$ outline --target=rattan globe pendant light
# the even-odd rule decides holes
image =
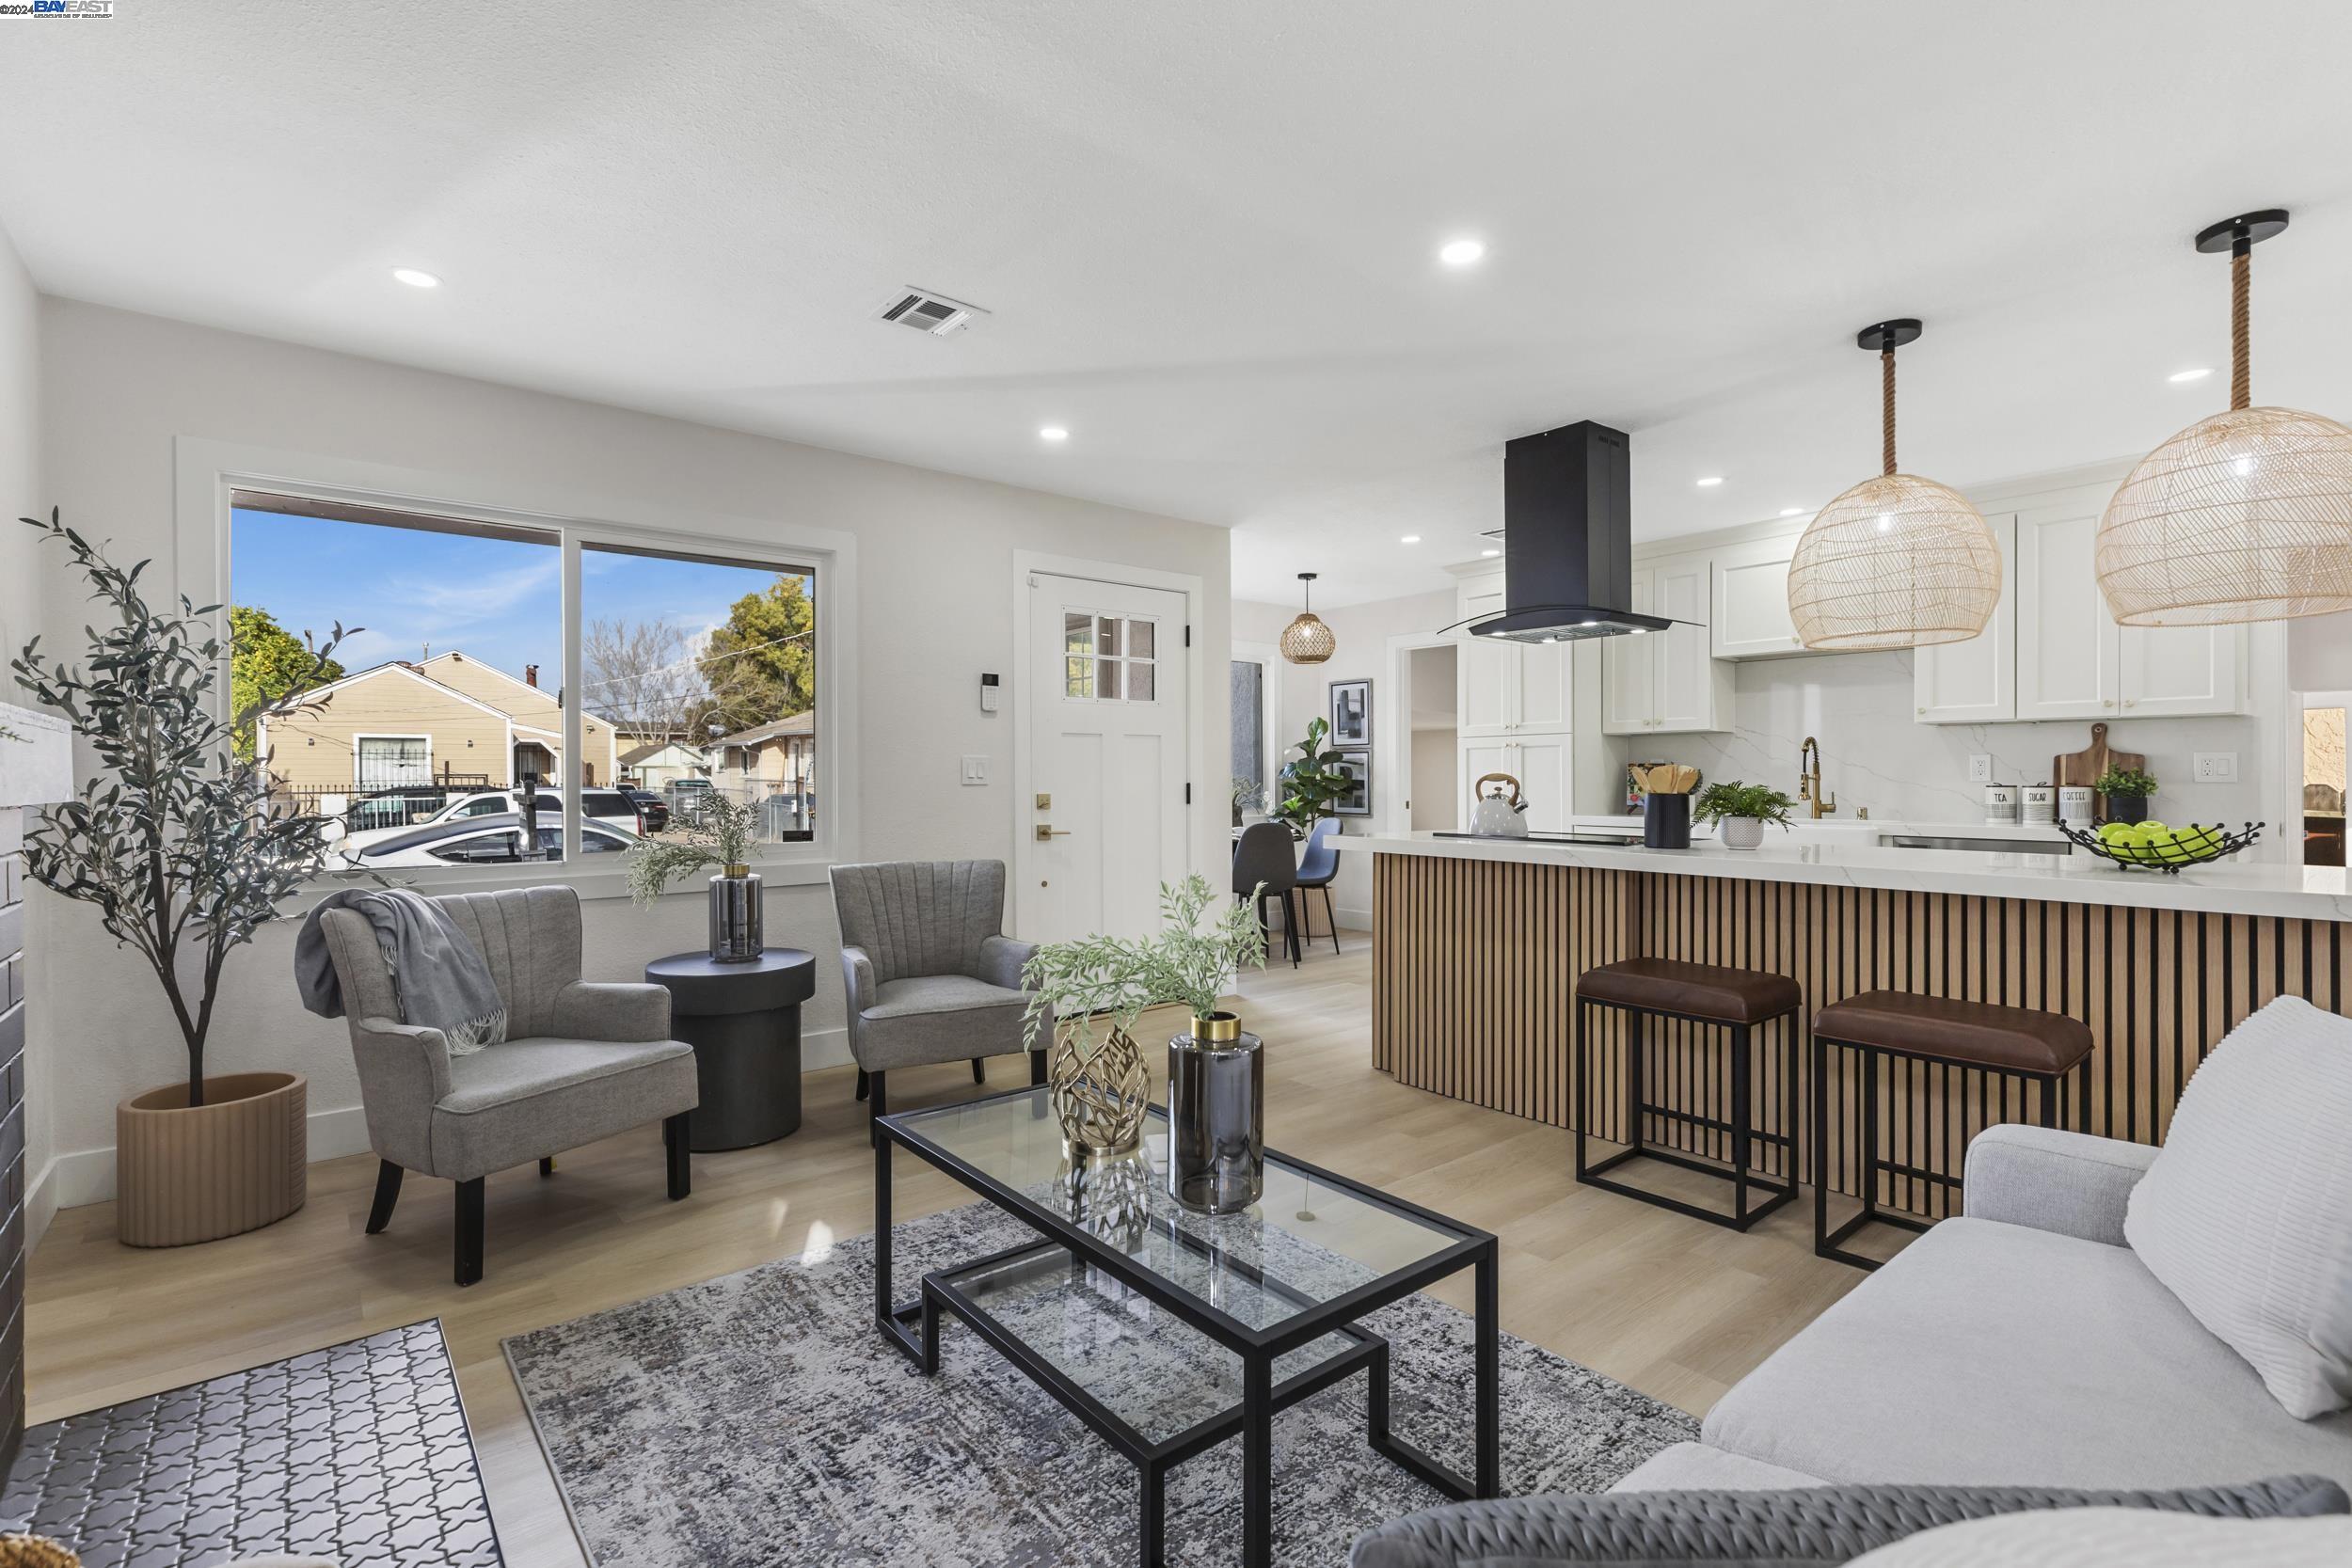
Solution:
[[[1920,321],[1901,318],[1877,324],[1857,334],[1857,345],[1881,354],[1883,392],[1883,472],[1842,492],[1815,516],[1799,541],[1788,578],[1788,603],[1798,637],[1808,649],[1856,650],[1904,648],[1967,640],[1980,634],[1999,601],[2003,573],[1997,542],[1982,516],[1963,495],[1937,482],[1897,471],[1895,350],[1921,337]]]
[[[2231,252],[2233,278],[2233,406],[2175,434],[2141,461],[2109,500],[2098,531],[2094,567],[2110,611],[2122,625],[2183,626],[2280,620],[2352,609],[2352,428],[2316,414],[2250,404],[2249,301],[2251,247],[2286,229],[2288,213],[2270,209],[2216,223],[2196,236],[2199,252]]]
[[[1304,571],[1296,575],[1305,586],[1306,609],[1284,628],[1279,640],[1280,652],[1288,661],[1299,664],[1318,664],[1328,660],[1335,653],[1336,640],[1328,626],[1311,612],[1311,583],[1319,574]]]

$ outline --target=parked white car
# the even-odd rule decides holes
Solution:
[[[420,821],[345,833],[332,839],[333,851],[355,864],[368,848],[423,827],[483,816],[519,814],[523,809],[521,790],[502,788],[459,795]],[[586,820],[634,835],[640,832],[640,818],[635,803],[618,789],[590,788],[582,794],[581,804]],[[536,792],[541,822],[560,821],[563,809],[562,790],[543,787]]]
[[[348,857],[354,865],[366,869],[466,864],[515,864],[524,863],[524,816],[518,813],[464,816],[413,827],[358,848]],[[583,850],[589,855],[623,852],[641,841],[635,833],[593,820],[583,824]],[[536,833],[543,862],[564,860],[563,825],[542,814]]]

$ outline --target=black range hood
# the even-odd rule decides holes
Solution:
[[[1468,626],[1472,635],[1539,643],[1664,630],[1670,620],[1631,610],[1629,439],[1625,434],[1589,420],[1506,442],[1504,458],[1505,610]]]

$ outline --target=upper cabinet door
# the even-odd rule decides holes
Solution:
[[[1566,733],[1571,727],[1572,677],[1571,669],[1572,642],[1550,645],[1518,645],[1517,695],[1512,719],[1516,731]]]
[[[1601,649],[1603,668],[1603,733],[1614,735],[1646,734],[1656,729],[1654,667],[1661,639],[1655,635],[1617,635],[1603,640]],[[1651,613],[1656,575],[1650,567],[1637,567],[1632,570],[1629,609],[1638,613]]]
[[[1638,640],[1654,646],[1654,731],[1711,731],[1723,727],[1730,707],[1733,670],[1712,657],[1709,626],[1713,604],[1711,562],[1705,555],[1663,559],[1652,564],[1655,613],[1677,623],[1661,633],[1649,634]]]
[[[2242,626],[2166,627],[2118,626],[2121,711],[2124,717],[2159,717],[2241,712],[2245,707],[2244,677],[2246,631]]]
[[[1500,736],[1509,732],[1516,697],[1519,645],[1501,639],[1474,637],[1463,631],[1457,657],[1457,733],[1463,736]],[[1502,612],[1505,604],[1500,578],[1467,587],[1459,600],[1462,617],[1481,617]]]
[[[1710,619],[1711,652],[1716,658],[1748,658],[1783,657],[1804,652],[1788,609],[1787,582],[1796,540],[1793,536],[1723,550],[1715,557],[1713,610]]]
[[[1918,648],[1914,655],[1915,718],[1920,722],[1978,723],[2016,720],[2019,696],[2016,676],[2017,633],[2020,585],[2015,516],[2002,513],[1986,517],[2000,547],[2003,564],[2002,594],[1993,617],[1976,639]]]
[[[2095,538],[2099,516],[2090,513],[2066,515],[2023,515],[2018,522],[2017,720],[2110,719],[2121,713],[2120,640],[2095,578]]]

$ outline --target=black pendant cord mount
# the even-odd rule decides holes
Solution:
[[[1301,572],[1295,575],[1304,586],[1302,591],[1305,596],[1305,610],[1311,611],[1311,584],[1320,575],[1314,572]]]
[[[1862,329],[1856,336],[1857,346],[1874,353],[1888,353],[1916,341],[1923,335],[1922,322],[1915,318],[1899,318],[1874,324]]]
[[[2253,245],[2281,233],[2289,226],[2289,213],[2283,209],[2270,209],[2245,214],[2210,225],[2197,235],[2194,245],[2200,253],[2216,254],[2226,252],[2235,256],[2247,254]]]
[[[2286,209],[2268,209],[2242,214],[2206,227],[2194,241],[2198,251],[2206,254],[2228,253],[2232,258],[2233,280],[2232,331],[2233,341],[2232,410],[2242,410],[2250,406],[2250,254],[2252,246],[2283,231],[2290,222]]]
[[[1897,473],[1896,438],[1896,394],[1895,356],[1897,348],[1916,341],[1923,333],[1922,322],[1915,318],[1895,318],[1861,329],[1856,338],[1857,347],[1880,354],[1882,368],[1883,421],[1883,476]]]

